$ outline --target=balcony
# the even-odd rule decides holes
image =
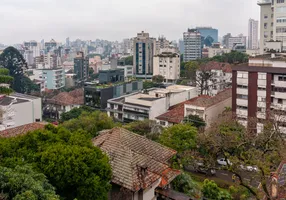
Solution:
[[[270,0],[260,0],[256,3],[259,5],[271,4],[273,2]]]

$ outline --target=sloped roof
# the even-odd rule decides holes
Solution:
[[[27,132],[34,131],[40,129],[44,129],[45,125],[46,125],[45,123],[35,122],[36,123],[32,123],[20,126],[13,128],[8,129],[0,132],[0,137],[8,138],[13,137],[17,137],[15,136],[26,134]]]
[[[176,105],[172,107],[170,107],[169,111],[157,117],[156,118],[156,119],[166,121],[177,124],[183,121],[184,117],[184,104],[207,108],[212,106],[220,102],[232,97],[232,92],[231,88],[230,88],[220,92],[215,96],[211,97],[212,96],[202,95],[200,96],[186,101]]]
[[[208,62],[200,67],[201,70],[207,70],[205,71],[214,70],[221,70],[226,73],[231,73],[232,71],[231,65],[228,63],[224,63],[213,61],[209,61],[211,62]]]
[[[105,152],[106,152],[109,157],[112,168],[113,174],[112,182],[130,190],[134,192],[148,187],[161,178],[160,186],[163,187],[171,182],[180,172],[176,170],[171,169],[168,162],[176,153],[176,151],[163,146],[144,137],[122,128],[114,128],[114,129],[102,131],[99,136],[93,139],[93,144]],[[143,172],[145,168],[146,173]]]
[[[48,103],[53,104],[65,106],[70,105],[83,105],[84,103],[84,92],[83,88],[79,88],[81,89],[77,89],[70,92],[62,92],[55,96],[50,99],[47,100]]]

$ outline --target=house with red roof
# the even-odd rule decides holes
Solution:
[[[190,198],[183,194],[181,194],[171,191],[169,186],[172,181],[180,174],[179,170],[172,169],[170,165],[170,159],[176,155],[176,151],[139,135],[122,128],[117,127],[110,130],[105,130],[100,132],[99,136],[98,136],[92,140],[94,146],[98,147],[108,155],[111,167],[112,167],[112,188],[109,194],[109,199],[116,200],[148,200],[157,199],[157,196],[164,197],[161,199],[176,199],[189,200]]]
[[[84,90],[81,88],[74,90],[70,92],[62,92],[51,98],[47,99],[46,98],[45,105],[43,111],[44,115],[50,118],[58,120],[59,119],[61,114],[67,112],[68,112],[74,108],[78,108],[83,105],[84,105]]]
[[[201,65],[199,70],[197,72],[197,78],[196,83],[198,91],[198,94],[214,96],[219,93],[219,92],[231,87],[232,81],[232,69],[230,64],[228,63],[224,63],[212,61],[211,62],[207,62],[206,64]],[[205,71],[209,72],[213,74],[212,78],[206,82],[200,81],[201,80],[200,75],[202,71],[207,72]],[[200,89],[203,88],[205,89]]]
[[[171,107],[167,112],[157,117],[156,116],[156,121],[163,126],[167,127],[176,124],[182,123],[186,117],[192,115],[196,115],[203,119],[207,123],[207,128],[217,119],[219,115],[223,113],[227,107],[231,107],[232,97],[232,93],[231,88],[220,92],[217,95],[213,96],[202,95],[200,96],[186,101]]]

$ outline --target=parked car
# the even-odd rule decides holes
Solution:
[[[243,170],[251,172],[257,172],[258,171],[258,167],[254,166],[248,166],[240,165],[240,168]]]
[[[217,160],[218,164],[220,165],[227,166],[227,164],[232,165],[232,163],[228,160],[225,159],[225,158],[221,158]]]

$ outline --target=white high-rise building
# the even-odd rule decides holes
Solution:
[[[188,62],[189,61],[198,59],[202,58],[202,38],[200,32],[196,29],[188,29],[188,32],[186,32],[183,34],[184,40],[184,62]]]
[[[248,49],[256,49],[260,48],[258,46],[258,21],[253,19],[249,19],[248,32]]]
[[[258,3],[261,9],[260,24],[260,52],[261,54],[265,52],[266,44],[266,42],[273,41],[282,41],[282,50],[285,51],[286,49],[286,1],[284,0],[260,0]]]

